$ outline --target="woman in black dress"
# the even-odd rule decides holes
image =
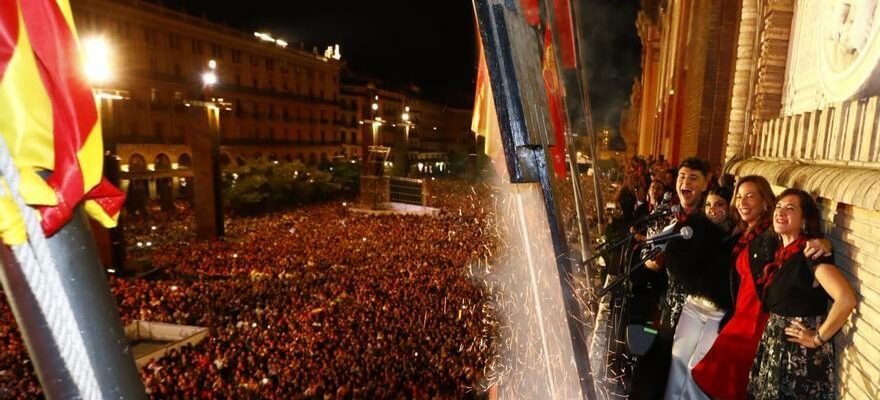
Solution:
[[[806,241],[811,237],[821,236],[819,209],[810,194],[798,189],[788,189],[778,196],[773,217],[774,230],[781,237],[781,243],[774,256],[774,260],[766,265],[756,288],[770,316],[756,354],[749,379],[748,396],[754,399],[833,399],[837,397],[835,381],[832,338],[845,323],[856,304],[855,292],[829,256],[815,260],[804,257],[803,250]],[[832,306],[828,309],[828,300],[833,301]]]

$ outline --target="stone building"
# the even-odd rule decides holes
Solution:
[[[639,155],[662,155],[673,163],[680,161],[683,155],[698,155],[712,161],[721,159],[727,117],[732,69],[731,59],[737,25],[737,1],[702,1],[644,0],[635,24],[642,42],[642,88],[639,124]],[[713,161],[714,168],[719,162]]]
[[[245,32],[143,1],[70,0],[80,39],[87,45],[98,36],[110,47],[106,57],[112,65],[112,79],[96,84],[99,91],[110,95],[102,106],[106,142],[115,148],[122,170],[122,186],[137,181],[132,187],[148,189],[150,197],[175,192],[165,187],[171,184],[175,189],[191,175],[193,135],[207,135],[210,129],[206,114],[198,101],[213,100],[220,102],[219,140],[222,162],[245,162],[259,156],[277,160],[300,160],[308,164],[317,164],[338,155],[355,156],[355,137],[343,135],[339,101],[340,72],[344,65],[337,54],[302,49],[300,44],[289,44],[264,32]],[[210,88],[204,87],[203,77],[212,61],[218,82]]]
[[[438,175],[450,172],[450,163],[455,164],[457,168],[464,168],[464,163],[468,163],[476,157],[476,136],[470,129],[472,120],[473,110],[453,107],[447,104],[429,101],[422,101],[421,116],[420,115],[421,126],[416,137],[409,155],[410,174],[420,175]]]
[[[390,172],[397,176],[420,176],[437,174],[447,171],[451,156],[468,155],[475,152],[475,135],[470,129],[473,110],[458,108],[422,98],[420,88],[413,85],[398,87],[384,83],[380,80],[363,77],[348,71],[344,76],[340,92],[340,99],[342,103],[343,135],[354,135],[356,143],[360,143],[359,153],[364,155],[370,145],[379,145],[391,148],[387,164]]]
[[[665,155],[674,162],[692,154],[706,157],[729,174],[740,177],[754,173],[766,177],[777,192],[785,187],[799,187],[817,196],[823,211],[825,233],[835,247],[835,260],[859,294],[860,305],[843,329],[835,337],[841,398],[862,399],[880,397],[880,244],[880,103],[880,34],[877,2],[843,1],[747,0],[725,2],[662,0],[642,2],[644,10],[636,23],[644,44],[639,153],[645,155]]]

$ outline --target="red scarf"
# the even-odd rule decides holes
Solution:
[[[740,237],[733,249],[733,260],[736,260],[740,252],[746,248],[757,236],[761,234],[769,228],[771,222],[770,219],[762,219],[755,227],[755,228],[748,231],[742,235]]]
[[[796,254],[804,249],[807,238],[801,234],[798,238],[787,245],[779,247],[776,251],[774,256],[774,260],[764,266],[762,275],[756,281],[757,291],[761,293],[761,297],[765,298],[767,294],[767,289],[770,285],[775,275],[784,263]]]
[[[692,211],[687,211],[683,206],[681,210],[681,211],[675,214],[675,217],[678,223],[681,223],[685,221],[690,215],[694,213],[694,211],[698,209],[696,207],[691,210]]]

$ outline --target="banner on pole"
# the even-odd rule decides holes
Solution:
[[[124,201],[124,194],[103,177],[103,144],[96,100],[84,74],[83,60],[68,0],[0,0],[0,133],[12,153],[14,163],[22,177],[19,190],[25,202],[39,209],[43,230],[49,236],[67,223],[76,207],[82,202],[87,213],[106,227],[114,227]],[[15,235],[3,241],[23,241],[27,238]],[[38,175],[38,171],[50,171],[46,180]],[[4,218],[10,215],[4,211]]]

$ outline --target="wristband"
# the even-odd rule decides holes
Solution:
[[[819,332],[819,330],[817,328],[815,335],[815,337],[818,341],[820,345],[821,345],[827,342],[821,335]]]

